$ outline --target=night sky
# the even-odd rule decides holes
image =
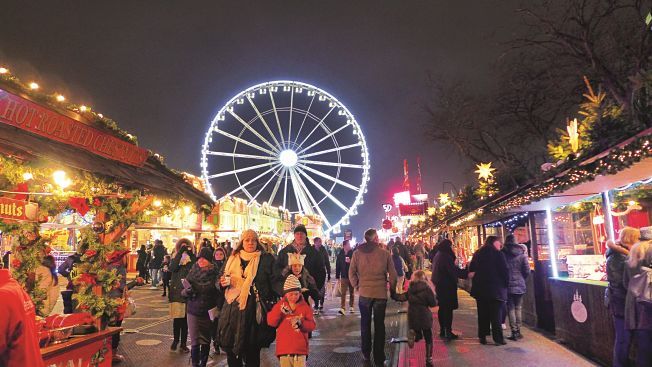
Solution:
[[[215,114],[232,97],[253,84],[280,79],[298,80],[318,86],[338,98],[357,118],[369,146],[371,165],[371,182],[364,204],[350,226],[356,232],[380,224],[382,202],[389,202],[393,192],[400,190],[402,179],[402,159],[409,159],[413,187],[417,155],[421,155],[424,192],[441,193],[443,181],[452,181],[458,188],[473,179],[472,164],[456,157],[451,147],[432,143],[423,138],[424,104],[431,98],[426,87],[428,73],[476,78],[478,86],[491,82],[491,65],[500,54],[501,44],[513,33],[517,23],[512,2],[479,1],[475,4],[453,1],[388,2],[372,1],[233,1],[227,2],[117,1],[92,4],[87,1],[3,1],[0,17],[0,65],[7,67],[24,82],[38,81],[43,91],[60,92],[73,102],[87,105],[117,121],[120,127],[138,136],[140,145],[165,155],[169,167],[198,174],[201,146],[206,131]]]

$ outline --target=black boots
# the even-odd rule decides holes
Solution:
[[[442,338],[449,340],[449,341],[452,340],[458,339],[459,337],[458,335],[453,333],[452,330],[444,329]],[[442,335],[441,332],[440,335]]]
[[[428,367],[432,367],[434,366],[432,357],[433,351],[433,343],[426,343],[426,366]]]
[[[515,341],[523,338],[522,334],[521,334],[520,330],[516,331],[512,331],[511,337],[510,335],[508,338],[510,340]]]
[[[191,357],[192,367],[200,367],[201,350],[201,346],[199,345],[192,345],[191,348],[191,353],[190,351]]]
[[[206,367],[210,354],[210,344],[206,344],[204,345],[200,345],[200,362],[199,366],[202,367]]]

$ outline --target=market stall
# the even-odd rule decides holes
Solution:
[[[63,96],[42,94],[35,82],[25,86],[4,68],[0,75],[0,233],[3,250],[10,248],[12,252],[9,264],[13,276],[24,288],[35,305],[37,314],[42,318],[38,325],[43,357],[50,364],[63,364],[69,361],[92,360],[100,365],[110,365],[111,351],[104,351],[113,334],[120,332],[120,328],[106,329],[108,324],[119,325],[130,307],[122,292],[114,293],[125,282],[117,270],[124,265],[124,255],[130,251],[126,234],[130,227],[143,222],[147,210],[153,209],[161,213],[168,213],[181,206],[188,205],[199,211],[212,205],[212,200],[162,163],[162,158],[138,146],[134,137],[117,128],[114,122],[84,106],[67,103]],[[50,315],[44,305],[50,295],[41,285],[42,278],[35,275],[44,258],[59,250],[77,251],[79,259],[70,273],[70,296],[68,300],[76,316]],[[158,209],[152,207],[158,200],[162,203]],[[78,326],[80,334],[70,339]]]

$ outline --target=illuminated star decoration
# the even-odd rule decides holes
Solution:
[[[567,129],[568,134],[569,138],[569,142],[571,146],[573,153],[577,152],[579,148],[578,122],[576,118],[571,121],[568,122]]]
[[[439,201],[442,206],[446,205],[450,200],[449,194],[447,193],[441,193],[443,194],[439,194]]]
[[[479,169],[474,172],[478,174],[478,179],[483,179],[488,180],[494,177],[492,172],[496,170],[490,166],[493,164],[490,162],[488,163],[481,163],[475,166]]]

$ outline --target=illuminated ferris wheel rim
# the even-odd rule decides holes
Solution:
[[[278,80],[258,84],[248,88],[234,96],[220,109],[211,122],[210,127],[206,134],[202,150],[201,164],[202,176],[205,182],[207,193],[216,201],[229,197],[235,192],[241,190],[251,199],[249,205],[254,204],[260,191],[253,198],[246,189],[247,184],[242,185],[237,173],[255,166],[236,169],[236,158],[254,158],[250,156],[235,153],[238,143],[250,146],[268,153],[268,157],[255,158],[270,161],[260,166],[273,166],[255,179],[272,171],[272,176],[263,187],[262,191],[271,181],[274,176],[280,173],[278,180],[270,201],[274,199],[279,184],[285,176],[285,195],[287,195],[288,175],[291,179],[299,212],[305,214],[302,210],[301,194],[297,195],[297,190],[304,194],[303,206],[309,213],[320,214],[326,225],[325,233],[340,233],[342,225],[347,225],[351,216],[357,215],[357,207],[364,203],[363,197],[366,192],[369,179],[369,154],[365,139],[359,124],[347,107],[331,94],[315,86],[303,82],[286,80]],[[234,169],[233,173],[241,186],[219,198],[213,192],[210,180],[220,175],[209,175],[207,154],[229,156],[233,158]],[[318,94],[320,102],[327,101],[330,110],[317,124],[308,136],[299,144],[290,140],[292,125],[292,114],[302,112],[305,116],[297,135],[297,140],[308,115],[316,122],[317,117],[310,112],[310,107]],[[357,194],[352,204],[348,208],[331,195],[337,184],[350,188],[354,186],[340,179],[340,170],[344,168],[362,168],[362,177],[360,186],[356,188]],[[271,94],[280,90],[284,92],[301,93],[306,89],[308,96],[314,96],[307,110],[290,107],[277,108]],[[338,162],[313,161],[301,158],[325,153],[320,152],[308,154],[308,150],[328,138],[333,141],[335,148],[322,152],[337,152]],[[310,191],[303,181],[304,176],[314,185],[319,186],[304,170],[333,182],[327,193],[323,188],[319,188],[325,196],[317,202],[311,195]],[[209,145],[212,141],[211,134],[217,132],[236,141],[232,154],[209,151]],[[224,121],[227,113],[231,113],[244,126],[238,136],[225,134],[218,129],[220,121]],[[327,198],[345,210],[345,214],[331,225],[319,206]],[[361,150],[362,165],[342,164],[340,154],[342,150],[359,146]],[[245,99],[249,101],[256,112],[257,116],[248,121],[241,120],[233,113],[234,105],[243,105]],[[358,143],[340,147],[335,137],[337,133],[349,126],[353,129],[353,134],[358,138]],[[257,94],[265,94],[270,93],[273,109],[259,112],[252,100]],[[335,108],[339,115],[346,117],[346,124],[336,129],[332,130],[323,122]],[[247,128],[261,139],[271,150],[265,149],[239,138]],[[251,125],[258,120],[263,123],[276,144],[275,146],[251,129]],[[287,145],[284,139],[284,133],[279,123],[278,112],[290,112],[290,116]],[[278,141],[263,118],[274,112],[282,143]],[[337,177],[329,176],[307,166],[309,164],[337,167]],[[315,143],[302,147],[319,126],[328,134]],[[284,208],[286,199],[284,195],[284,205],[279,207]],[[313,206],[318,212],[312,212]],[[300,186],[294,182],[299,180]]]

